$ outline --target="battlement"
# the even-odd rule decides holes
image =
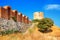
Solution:
[[[28,24],[30,20],[29,19],[29,18],[21,13],[17,13],[19,12],[16,10],[11,10],[11,7],[9,6],[3,6],[5,7],[0,7],[0,18],[3,18],[9,20],[13,18],[11,17],[16,17],[17,22],[22,22]]]

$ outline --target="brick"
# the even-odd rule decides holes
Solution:
[[[21,23],[22,21],[22,13],[19,14],[20,18],[19,17],[20,21]]]
[[[27,17],[23,15],[22,18],[22,22],[25,23],[25,17]]]
[[[27,15],[25,18],[25,23],[28,24],[29,24],[29,21]]]
[[[3,11],[3,7],[0,7],[0,18],[2,18]]]
[[[23,13],[19,13],[15,10],[11,10],[11,7],[9,6],[3,6],[5,7],[0,7],[0,18],[8,19],[9,20],[13,18],[11,17],[16,17],[17,22],[22,22],[28,24],[29,22],[29,21],[28,17],[27,17],[23,15],[21,14]]]
[[[8,14],[8,19],[10,19],[11,11],[11,10],[10,6],[4,6],[4,10],[5,9],[7,13],[5,14]]]
[[[8,15],[6,10],[2,7],[0,7],[0,18],[8,19]]]
[[[20,22],[20,15],[17,16],[17,21]]]
[[[13,10],[11,10],[11,15],[10,16],[12,20],[12,17],[15,17],[15,14]]]
[[[15,15],[17,22],[18,20],[18,14],[17,10],[13,10],[13,12]]]
[[[12,10],[12,15],[15,16],[16,14],[16,10]]]

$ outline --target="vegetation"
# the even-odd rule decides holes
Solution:
[[[1,31],[0,34],[1,35],[5,35],[5,31]]]
[[[0,35],[5,35],[14,33],[18,33],[20,31],[16,30],[12,29],[14,30],[10,30],[2,31],[1,30]]]
[[[40,22],[40,20],[36,19],[31,21],[33,22],[32,23]]]
[[[52,19],[48,18],[43,18],[45,19],[42,19],[38,21],[34,20],[36,22],[38,22],[37,26],[39,29],[39,31],[43,32],[47,32],[52,30],[50,28],[54,25],[54,21],[53,23]]]
[[[16,22],[17,22],[15,15],[14,17],[11,18]]]
[[[29,32],[32,33],[34,31],[31,29],[29,29]]]

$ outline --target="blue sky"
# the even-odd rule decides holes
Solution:
[[[29,19],[33,19],[33,13],[36,12],[44,12],[44,17],[47,17],[53,19],[56,25],[60,27],[60,1],[58,0],[0,0],[0,6],[6,6],[7,5],[11,6],[12,10],[17,10],[19,12],[23,12],[21,13],[29,17]]]

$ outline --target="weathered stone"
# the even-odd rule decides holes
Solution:
[[[15,21],[11,19],[12,20],[8,20],[1,18],[0,21],[0,29],[1,31],[12,30],[18,30],[20,32],[24,32],[29,28],[31,24],[27,24],[19,22],[15,22]]]

